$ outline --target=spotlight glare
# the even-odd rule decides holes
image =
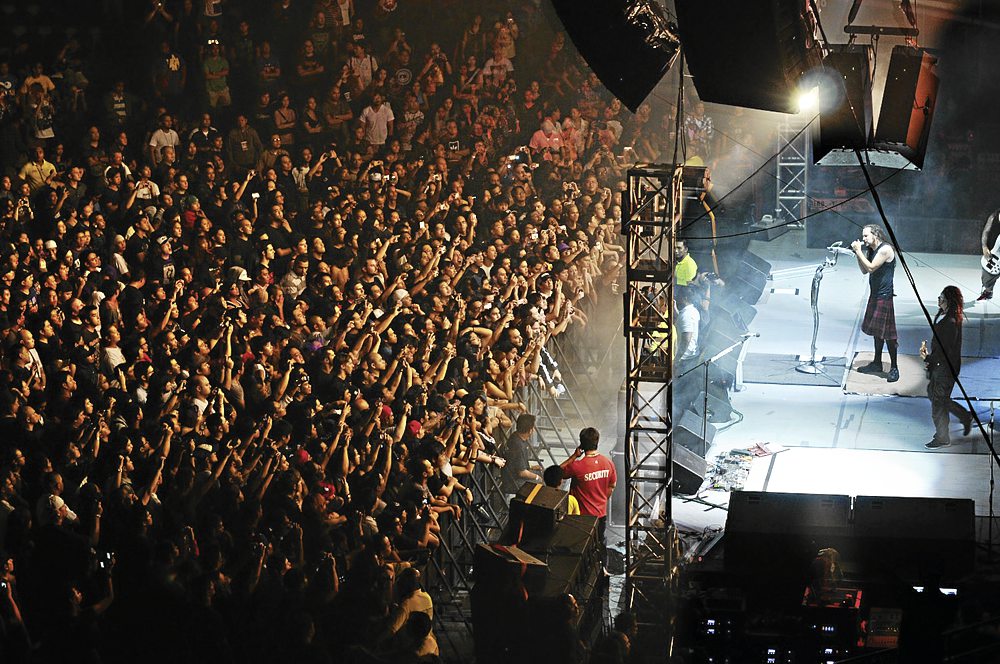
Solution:
[[[799,113],[813,113],[819,110],[819,89],[818,86],[799,92],[798,97],[798,105]]]

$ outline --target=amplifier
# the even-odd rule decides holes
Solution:
[[[525,482],[510,503],[507,541],[518,541],[528,537],[551,534],[568,510],[568,492],[539,484]]]

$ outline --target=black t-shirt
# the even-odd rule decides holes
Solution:
[[[134,322],[137,315],[145,306],[145,297],[139,289],[130,284],[126,285],[119,297],[119,308],[122,316],[122,320],[128,325]]]
[[[244,239],[238,236],[234,236],[228,242],[229,259],[227,265],[243,267],[249,271],[252,265],[255,255],[253,244],[249,239]]]
[[[136,265],[140,263],[139,254],[149,255],[150,239],[147,237],[141,237],[137,232],[126,242],[125,257],[127,262],[131,265]]]
[[[515,433],[508,438],[505,446],[502,450],[502,454],[506,461],[502,477],[504,493],[515,493],[525,481],[519,476],[521,472],[530,468],[530,444],[520,436]]]

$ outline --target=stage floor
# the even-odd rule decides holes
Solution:
[[[973,498],[978,516],[989,514],[990,461],[987,442],[978,428],[963,438],[960,423],[952,422],[952,447],[931,451],[924,447],[934,434],[928,399],[878,395],[846,394],[841,386],[744,383],[742,390],[731,394],[732,407],[744,416],[741,422],[717,433],[708,454],[709,463],[718,456],[760,442],[776,443],[789,449],[779,454],[754,460],[745,490],[866,495]],[[959,285],[967,300],[963,355],[997,367],[993,376],[1000,376],[1000,307],[997,302],[974,302],[980,291],[978,255],[907,254],[920,300],[899,265],[895,273],[895,308],[901,353],[917,354],[921,340],[930,338],[930,329],[918,305],[921,299],[932,315],[936,312],[937,296],[946,284]],[[805,232],[792,231],[770,243],[751,243],[751,251],[771,262],[779,277],[767,285],[749,329],[761,335],[748,341],[752,353],[808,355],[813,323],[809,297],[813,270],[806,269],[794,277],[781,277],[781,270],[819,265],[828,252],[805,247]],[[867,276],[862,274],[851,256],[841,256],[838,266],[825,270],[819,298],[821,317],[817,346],[819,356],[854,358],[855,352],[872,350],[872,340],[859,331],[867,296]],[[677,497],[673,502],[675,520],[680,527],[695,530],[724,526],[725,511]],[[1000,384],[970,378],[967,388],[982,422],[987,425]],[[701,495],[710,503],[726,506],[729,494],[709,490]],[[994,499],[994,510],[1000,513],[1000,499]]]

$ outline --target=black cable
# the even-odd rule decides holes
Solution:
[[[921,297],[915,281],[907,263],[903,252],[900,248],[893,229],[885,213],[876,186],[873,182],[859,150],[854,151],[869,187],[874,202],[898,257],[901,265],[912,288],[917,297],[919,305],[931,329],[932,334],[940,347],[944,347],[934,327],[933,320]],[[945,360],[966,403],[994,459],[1000,465],[1000,457],[985,430],[984,426],[977,413],[952,361],[945,352]]]
[[[800,223],[812,217],[828,211],[832,211],[836,212],[835,208],[839,207],[851,201],[863,196],[874,189],[870,187],[854,195],[825,208],[811,212],[801,217],[765,228],[724,235],[701,237],[690,236],[684,239],[693,240],[701,240],[724,239],[734,238],[747,236],[769,231],[773,229]],[[873,186],[879,186],[886,182],[905,170],[905,167],[900,167]],[[856,226],[863,227],[863,225],[852,220],[844,215],[840,215]]]
[[[812,118],[773,155],[767,158],[761,165],[724,195],[716,200],[714,205],[703,213],[694,219],[685,223],[678,229],[678,233],[682,232],[699,221],[707,217],[721,207],[723,201],[745,185],[747,184],[773,160],[777,158],[815,121],[818,116],[818,114]]]

